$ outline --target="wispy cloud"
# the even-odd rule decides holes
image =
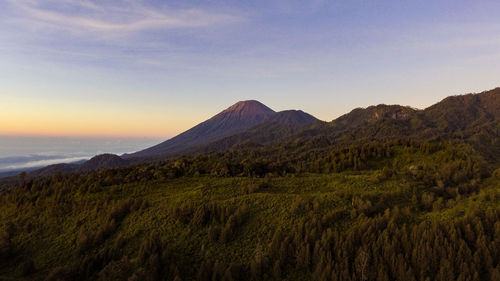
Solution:
[[[0,165],[0,171],[5,171],[29,168],[43,167],[49,165],[61,163],[69,163],[76,162],[82,160],[86,160],[92,157],[93,156],[88,156],[86,157],[65,157],[50,159],[41,160],[29,161],[23,163],[19,163],[8,165]]]
[[[65,30],[75,33],[84,33],[88,32],[110,34],[128,34],[144,30],[157,29],[189,28],[204,27],[235,22],[243,19],[230,14],[217,13],[201,9],[176,9],[168,7],[157,7],[147,6],[139,1],[121,1],[112,5],[108,3],[100,2],[67,0],[61,1],[8,0],[17,12],[16,18],[10,19],[18,23],[23,23],[29,26],[42,26]]]

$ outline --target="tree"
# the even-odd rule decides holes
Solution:
[[[359,280],[364,281],[368,280],[368,270],[369,262],[370,258],[368,252],[362,249],[360,249],[357,256],[355,260],[355,267],[357,275],[359,278]]]

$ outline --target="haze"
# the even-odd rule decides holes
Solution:
[[[104,138],[88,137],[45,137],[5,136],[0,136],[0,172],[39,167],[59,163],[69,163],[90,158],[103,152],[119,154],[133,152],[158,143],[160,139],[140,138],[115,138],[108,137]]]

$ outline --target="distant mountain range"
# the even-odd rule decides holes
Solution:
[[[345,146],[373,141],[382,141],[400,138],[409,138],[428,141],[439,140],[460,140],[468,142],[490,162],[499,161],[500,157],[500,87],[483,93],[451,96],[423,110],[397,105],[379,105],[366,108],[358,108],[330,122],[321,121],[309,114],[299,110],[288,110],[277,112],[255,100],[241,101],[194,127],[172,138],[152,147],[130,154],[119,156],[111,154],[99,155],[81,164],[56,164],[29,173],[30,176],[45,176],[60,172],[82,172],[104,168],[120,167],[136,163],[159,160],[168,158],[228,150],[252,146],[264,146],[269,144],[304,143],[312,143],[316,146],[329,145]]]
[[[372,141],[384,141],[399,138],[410,138],[427,141],[460,139],[469,142],[489,161],[494,161],[500,157],[500,87],[483,93],[451,96],[423,110],[397,105],[379,105],[366,108],[358,108],[330,122],[323,122],[308,114],[299,110],[290,110],[279,112],[273,112],[264,105],[256,101],[240,102],[207,121],[180,135],[151,148],[126,156],[131,158],[139,156],[158,157],[187,155],[234,149],[243,146],[259,146],[278,142],[282,143],[293,142],[311,142],[342,146]],[[221,131],[215,130],[207,137],[198,127],[209,123],[212,128],[220,128],[217,117],[223,114],[234,116],[241,116],[237,111],[244,110],[249,105],[254,110],[245,110],[248,114],[245,118],[252,116],[252,112],[265,112],[268,117],[260,119],[253,118],[252,126],[245,124],[229,131],[230,125]],[[177,145],[173,150],[171,144],[181,142],[186,135],[195,136],[197,143],[193,144],[186,141],[184,146]],[[232,124],[239,124],[241,119],[232,119]]]

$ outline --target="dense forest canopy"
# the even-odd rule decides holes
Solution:
[[[342,148],[324,147],[315,149],[299,145],[253,148],[181,158],[160,162],[74,174],[61,174],[35,179],[20,178],[18,186],[4,191],[0,197],[0,273],[5,278],[32,280],[259,280],[497,280],[500,276],[500,204],[499,171],[491,170],[485,160],[467,143],[433,143],[408,140],[396,140],[385,143],[370,143]]]

